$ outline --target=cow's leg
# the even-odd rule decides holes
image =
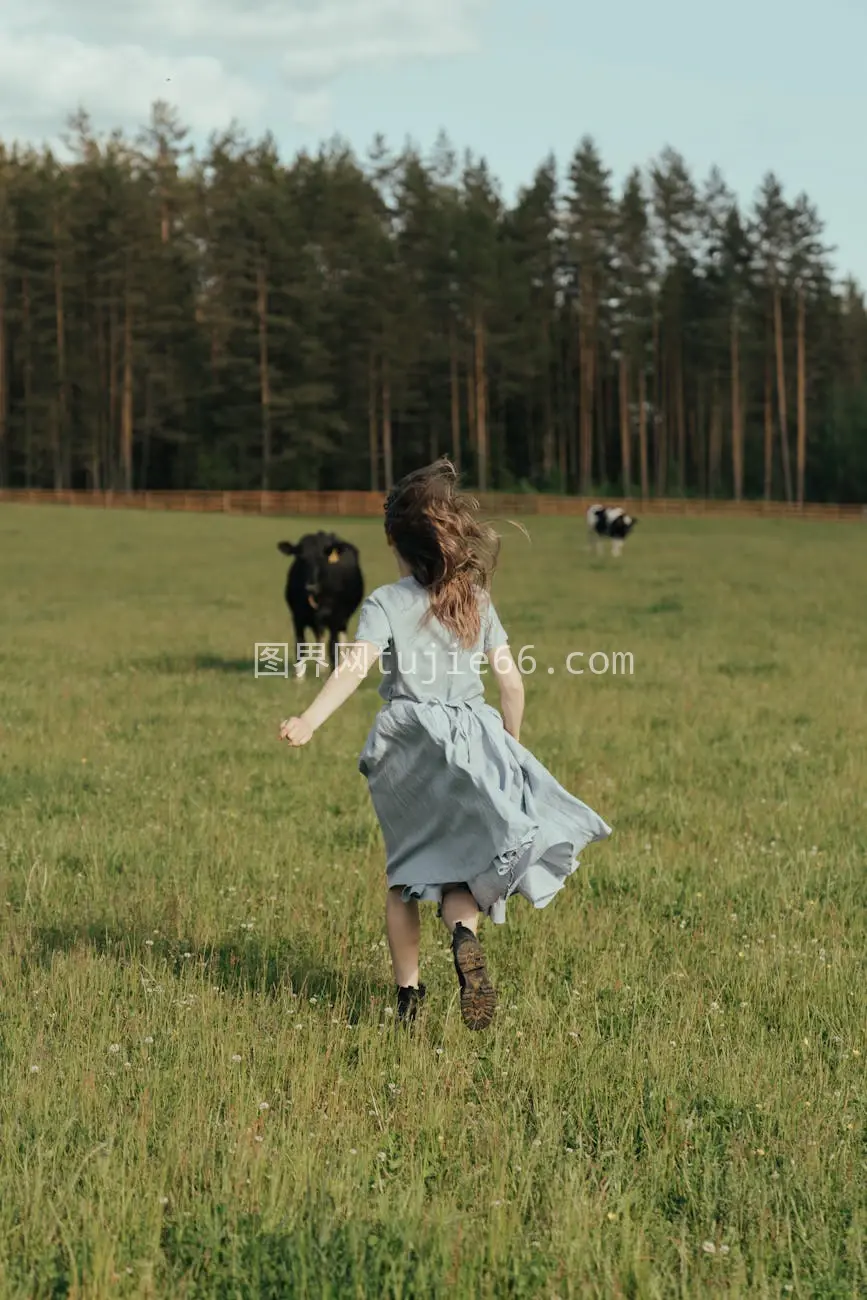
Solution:
[[[323,671],[327,673],[326,665],[329,661],[329,652],[330,630],[318,624],[313,628],[314,642],[316,650],[317,665],[314,669],[317,679],[321,678]]]
[[[297,615],[293,612],[292,616],[295,636],[295,655],[293,665],[293,672],[296,679],[303,678],[305,670],[304,666],[301,662],[301,646],[304,642],[305,638],[305,630],[304,625],[299,619]]]
[[[332,627],[329,630],[328,660],[332,671],[336,670],[338,666],[338,647],[345,639],[345,633]]]
[[[596,553],[598,557],[604,554],[604,538],[597,533],[596,538]]]
[[[617,538],[612,538],[612,556],[615,558],[619,557],[621,553],[623,544],[623,539]]]

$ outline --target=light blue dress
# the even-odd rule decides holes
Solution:
[[[578,854],[587,843],[609,837],[611,829],[593,810],[565,790],[527,749],[507,734],[500,714],[486,703],[479,670],[485,654],[507,645],[507,636],[488,596],[480,594],[482,630],[477,646],[468,651],[435,619],[424,621],[430,604],[426,590],[411,577],[376,589],[362,605],[355,639],[372,643],[382,652],[380,693],[384,700],[359,759],[386,844],[388,886],[403,886],[403,897],[442,902],[442,885],[465,881],[482,911],[496,923],[504,923],[506,900],[517,892],[539,909],[547,905],[578,866]]]

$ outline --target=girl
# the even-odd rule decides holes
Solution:
[[[474,503],[457,495],[455,467],[443,459],[406,477],[387,495],[384,532],[397,560],[400,579],[373,592],[362,604],[355,645],[306,712],[281,724],[280,738],[300,747],[355,691],[376,660],[383,656],[382,706],[359,759],[383,833],[387,854],[386,921],[401,1020],[413,1020],[426,992],[419,980],[419,900],[435,901],[450,933],[463,1021],[470,1030],[484,1030],[492,1021],[496,1000],[477,933],[480,912],[502,924],[507,897],[518,892],[538,908],[546,906],[578,865],[577,854],[586,843],[610,836],[611,830],[595,812],[565,790],[518,740],[524,707],[523,680],[509,650],[507,637],[487,593],[498,555],[497,535],[475,518]],[[484,702],[479,663],[486,654],[499,687],[502,716]]]

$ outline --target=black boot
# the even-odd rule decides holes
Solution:
[[[398,1022],[407,1023],[414,1021],[424,1001],[426,994],[426,986],[421,984],[417,987],[411,986],[399,987],[397,994],[397,1012]]]

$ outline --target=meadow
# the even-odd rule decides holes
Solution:
[[[867,1295],[867,888],[866,532],[860,524],[643,520],[619,562],[588,556],[581,521],[532,520],[529,540],[507,526],[494,596],[515,648],[533,645],[523,741],[615,829],[544,912],[514,901],[505,927],[482,927],[501,1007],[487,1035],[463,1030],[446,933],[430,908],[422,918],[427,1010],[413,1033],[397,1030],[384,931],[381,839],[355,759],[378,704],[376,673],[304,751],[279,744],[278,724],[312,697],[317,683],[253,677],[253,643],[291,639],[277,541],[308,530],[314,522],[5,506],[0,518],[0,1297],[512,1297],[853,1297]],[[360,547],[368,590],[394,575],[377,520],[334,524]],[[569,652],[632,653],[633,672],[569,675],[563,665]]]

